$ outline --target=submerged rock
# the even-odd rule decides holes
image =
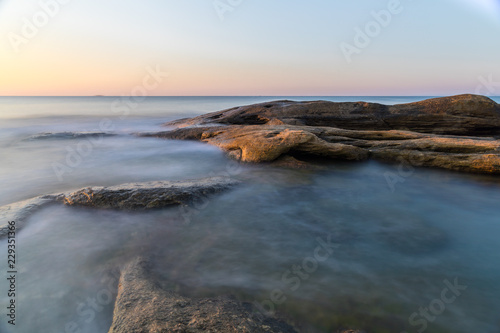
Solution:
[[[173,292],[162,288],[151,272],[148,261],[142,258],[137,258],[122,269],[117,298],[115,304],[112,325],[108,333],[119,333],[140,332],[144,333],[163,332],[281,332],[296,332],[292,327],[281,321],[271,318],[257,317],[251,305],[247,303],[240,303],[233,299],[226,297],[195,299],[183,297]]]
[[[370,158],[415,166],[427,166],[474,173],[500,174],[500,140],[482,135],[498,135],[500,131],[500,106],[488,98],[474,95],[463,95],[400,105],[388,106],[366,103],[300,102],[281,101],[240,107],[192,118],[175,121],[165,125],[178,127],[172,130],[157,133],[141,134],[144,136],[183,140],[199,140],[219,147],[232,158],[244,162],[273,162],[279,160],[305,160],[312,158],[359,161]],[[287,165],[305,167],[302,163],[293,162]],[[456,135],[480,135],[478,137]]]

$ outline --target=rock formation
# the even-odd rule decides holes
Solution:
[[[15,221],[18,230],[23,227],[28,217],[38,210],[51,204],[62,203],[69,206],[82,206],[91,208],[133,210],[139,210],[159,208],[175,205],[187,205],[200,198],[209,196],[229,189],[239,182],[226,177],[213,177],[198,180],[184,181],[161,181],[141,183],[134,183],[108,187],[91,187],[79,190],[75,192],[43,196],[0,207],[0,216],[6,224],[0,225],[0,239],[8,234],[8,221]]]
[[[290,158],[301,160],[312,158],[347,160],[364,160],[369,158],[418,166],[428,166],[473,173],[500,174],[500,140],[485,135],[500,136],[500,105],[486,97],[471,95],[461,95],[452,97],[432,99],[420,102],[391,106],[369,103],[297,102],[281,101],[246,106],[208,114],[190,119],[181,119],[164,125],[178,127],[168,131],[140,135],[170,139],[203,141],[221,148],[231,157],[242,162],[271,162],[286,159],[286,165],[292,165]]]
[[[303,102],[283,101],[277,101],[233,108],[200,116],[190,119],[183,119],[167,124],[177,127],[195,125],[217,124],[236,125],[274,125],[278,124],[308,126],[330,127],[357,130],[406,130],[424,133],[478,136],[491,135],[499,135],[500,119],[500,105],[487,97],[475,95],[461,95],[449,97],[430,99],[413,103],[394,105],[389,106],[375,103],[357,102],[347,102],[339,103],[324,101]]]
[[[227,297],[222,297],[203,299],[193,299],[181,296],[171,291],[163,289],[160,284],[151,273],[148,261],[143,258],[137,258],[122,269],[117,298],[115,304],[113,320],[109,333],[124,333],[139,332],[143,333],[164,332],[218,332],[222,333],[229,332],[276,332],[291,333],[295,331],[292,327],[285,323],[272,318],[260,317],[256,316],[251,304],[245,303],[239,303],[235,300]]]
[[[190,181],[160,181],[141,183],[134,183],[108,187],[90,187],[65,195],[63,200],[66,205],[73,206],[82,206],[105,209],[114,209],[137,210],[167,207],[173,205],[186,205],[199,198],[204,197],[221,192],[228,189],[238,183],[237,181],[223,177],[215,177],[200,180]]]

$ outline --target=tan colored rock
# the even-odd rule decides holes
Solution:
[[[368,158],[368,151],[352,146],[339,143],[329,143],[319,138],[311,132],[298,128],[291,128],[284,126],[272,127],[247,126],[243,127],[229,127],[224,131],[208,137],[202,137],[202,140],[219,147],[228,152],[235,151],[241,151],[241,155],[234,155],[244,162],[270,162],[275,160],[279,157],[292,151],[307,153],[316,156],[321,156],[335,159],[360,160]]]
[[[239,107],[212,113],[189,119],[183,119],[165,124],[177,128],[169,131],[143,135],[171,139],[203,141],[221,148],[232,158],[245,162],[272,162],[286,157],[289,161],[283,165],[303,167],[300,158],[309,157],[330,159],[361,160],[370,158],[419,166],[427,166],[474,173],[499,174],[500,140],[485,135],[500,136],[500,105],[486,97],[475,95],[461,95],[425,100],[420,102],[388,106],[379,104],[362,102],[350,103],[336,103],[323,101],[307,102],[278,101]]]
[[[163,288],[155,278],[151,271],[149,262],[142,258],[136,258],[122,269],[114,311],[112,325],[108,333],[129,333],[212,332],[228,333],[245,332],[273,332],[292,333],[296,331],[287,324],[272,318],[255,316],[253,307],[247,303],[240,303],[233,299],[226,297],[195,299],[184,297]]]
[[[230,157],[245,162],[272,162],[284,154],[293,153],[303,153],[313,156],[326,157],[330,159],[359,160],[367,159],[369,154],[367,150],[349,144],[327,142],[309,131],[309,127],[283,126],[225,126],[221,127],[208,127],[186,128],[173,131],[147,135],[152,136],[173,139],[197,139],[219,147],[228,153]]]
[[[500,156],[497,154],[445,154],[433,152],[425,152],[414,150],[388,150],[383,150],[373,151],[374,158],[382,160],[401,163],[405,165],[433,167],[471,173],[492,174],[500,174]]]

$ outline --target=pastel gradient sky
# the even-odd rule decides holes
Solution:
[[[318,95],[447,95],[476,91],[480,77],[492,76],[500,82],[500,0],[401,0],[401,12],[392,16],[391,22],[372,37],[369,45],[358,49],[349,64],[341,49],[342,42],[354,45],[356,27],[363,29],[373,19],[371,12],[387,9],[391,0],[244,0],[221,17],[215,8],[213,0],[65,0],[53,17],[44,22],[40,2],[49,3],[57,0],[0,0],[0,95],[129,95],[134,87],[141,83],[148,67],[158,66],[170,74],[150,95]],[[27,21],[33,22],[33,16],[38,17],[40,27],[33,37],[22,30]],[[23,37],[22,43],[13,44],[14,36]],[[237,0],[221,0],[220,3],[238,3]]]

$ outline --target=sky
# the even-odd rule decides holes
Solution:
[[[400,95],[431,96],[473,93],[500,96],[500,0],[201,0],[22,0],[0,0],[0,95],[5,96],[151,95],[166,96],[339,96]]]

